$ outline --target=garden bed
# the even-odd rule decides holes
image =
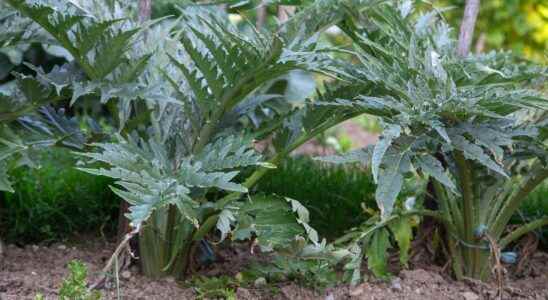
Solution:
[[[46,1],[8,0],[0,2],[0,261],[0,298],[37,300],[164,299],[548,299],[548,185],[548,106],[545,58],[538,64],[498,49],[509,44],[489,45],[489,32],[474,24],[489,23],[477,0],[458,1],[459,26],[446,23],[445,8],[405,1],[322,0],[314,1],[211,1],[210,5],[189,0],[179,7],[170,1]],[[534,10],[548,10],[540,4],[523,5],[528,20],[537,19]],[[520,48],[533,49],[521,41]]]
[[[252,284],[230,285],[227,289],[235,289],[236,299],[463,299],[467,300],[480,299],[496,299],[497,287],[495,283],[487,284],[469,281],[457,282],[451,279],[438,267],[415,260],[411,265],[410,270],[403,270],[388,281],[371,280],[356,287],[341,285],[318,292],[290,281],[270,283],[256,287]],[[88,281],[92,282],[100,275],[99,271],[110,256],[115,245],[98,239],[89,239],[85,242],[80,242],[72,245],[54,244],[47,247],[32,245],[21,248],[9,244],[0,266],[0,300],[19,299],[33,299],[37,293],[41,293],[48,299],[56,299],[59,288],[68,271],[66,267],[69,261],[77,259],[88,265],[90,277]],[[120,274],[119,292],[124,299],[195,299],[197,295],[194,289],[172,279],[166,279],[154,281],[140,275],[135,265]],[[524,277],[506,278],[504,299],[548,299],[548,253],[537,252],[532,255]],[[199,274],[210,278],[224,275],[231,278],[237,278],[240,271],[244,270],[253,260],[265,260],[265,255],[253,256],[243,247],[222,250],[224,261],[206,269],[200,270]],[[116,299],[118,291],[112,281],[101,291],[105,299]],[[509,274],[515,274],[513,269]]]

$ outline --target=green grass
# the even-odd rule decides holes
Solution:
[[[376,187],[369,169],[356,165],[336,165],[317,162],[306,156],[291,157],[283,164],[263,177],[256,187],[257,191],[267,194],[271,193],[295,199],[302,203],[310,212],[310,223],[321,235],[329,240],[338,238],[348,230],[363,223],[374,213],[379,211],[375,200],[375,191]],[[399,199],[405,199],[410,196],[415,196],[420,199],[422,195],[422,183],[406,180]]]
[[[548,216],[548,181],[546,181],[539,186],[529,195],[527,200],[523,204],[520,208],[520,212],[513,218],[513,223],[523,223],[523,220],[529,221],[546,216]],[[548,249],[548,226],[536,231],[545,249]]]
[[[21,244],[61,240],[73,234],[93,231],[99,234],[100,230],[111,232],[115,227],[119,204],[120,200],[111,191],[108,186],[112,181],[106,178],[90,175],[74,169],[75,161],[69,152],[61,150],[55,150],[44,153],[41,160],[41,165],[40,169],[20,168],[11,173],[12,179],[15,184],[15,193],[4,193],[4,199],[2,215],[0,215],[1,233],[8,241]]]

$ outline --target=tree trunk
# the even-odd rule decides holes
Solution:
[[[265,3],[263,2],[261,2],[259,6],[256,9],[256,28],[258,29],[262,29],[266,21],[267,15],[267,7]]]
[[[480,6],[480,0],[466,0],[463,19],[460,28],[458,44],[457,51],[458,55],[464,57],[468,55],[472,43],[474,30],[476,21]]]
[[[286,22],[289,18],[291,16],[295,13],[296,9],[294,6],[292,6],[280,5],[278,8],[278,18],[280,22],[281,23],[282,23]]]
[[[140,0],[139,3],[138,7],[139,11],[139,19],[138,17],[139,23],[143,23],[149,20],[150,20],[151,16],[152,0]]]

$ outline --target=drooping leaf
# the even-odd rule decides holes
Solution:
[[[400,263],[404,266],[408,265],[410,246],[411,248],[411,241],[413,237],[412,227],[410,223],[410,217],[402,217],[396,221],[389,224],[389,227],[397,243],[399,250]]]
[[[459,135],[455,135],[450,137],[453,142],[454,147],[463,152],[466,158],[469,159],[474,160],[488,168],[496,172],[505,177],[508,177],[502,166],[498,164],[493,160],[484,151],[481,147],[468,141],[465,137]]]
[[[446,186],[455,193],[457,193],[456,187],[452,179],[448,176],[441,163],[436,158],[431,155],[427,154],[417,155],[415,158],[418,166],[422,171],[431,176],[439,182]]]
[[[316,231],[309,226],[307,219],[308,211],[301,205],[297,201],[276,196],[257,195],[239,206],[236,224],[238,224],[234,233],[235,237],[249,238],[250,233],[255,234],[258,243],[264,250],[281,249],[287,249],[292,247],[298,236],[317,242],[318,237]]]
[[[378,178],[379,170],[381,163],[386,152],[390,146],[393,140],[399,136],[401,132],[401,127],[397,125],[389,125],[387,129],[383,133],[376,144],[373,150],[371,167],[374,180],[378,183]]]
[[[353,244],[350,248],[348,252],[350,252],[349,257],[350,255],[350,260],[344,267],[346,280],[350,282],[354,286],[360,283],[362,277],[361,274],[361,268],[364,255],[363,247],[357,244]]]
[[[403,175],[410,169],[410,161],[407,153],[401,154],[393,154],[385,156],[383,163],[383,167],[379,173],[379,178],[377,188],[375,193],[375,197],[378,206],[381,211],[381,215],[383,219],[389,216],[393,209],[396,200],[403,186]]]
[[[309,212],[307,208],[302,205],[301,203],[294,199],[286,198],[286,199],[291,205],[292,211],[297,214],[297,222],[303,226],[308,238],[315,244],[319,244],[319,236],[316,230],[311,227],[308,223],[310,222]]]
[[[368,267],[373,273],[376,276],[380,278],[386,278],[389,274],[387,268],[388,254],[387,250],[390,248],[389,233],[387,229],[383,228],[374,232],[368,244],[365,252],[367,257]]]
[[[218,221],[216,225],[217,229],[220,231],[221,235],[221,241],[225,239],[227,235],[227,234],[231,232],[231,223],[232,223],[236,220],[234,215],[231,210],[227,209],[223,209],[219,215],[219,217]]]

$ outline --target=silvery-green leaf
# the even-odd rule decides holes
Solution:
[[[309,224],[310,218],[308,209],[301,204],[301,203],[296,200],[286,197],[286,201],[290,202],[293,212],[297,213],[298,219],[297,217],[297,222],[303,226],[307,234],[309,239],[315,244],[319,244],[319,236],[316,230],[312,228]]]
[[[477,69],[488,74],[497,74],[505,78],[506,78],[506,75],[500,71],[492,68],[483,64],[479,63],[476,64]]]
[[[406,0],[400,4],[399,8],[400,14],[402,18],[405,18],[412,12],[413,8],[413,1],[409,0]]]
[[[375,145],[372,156],[372,172],[375,182],[378,182],[378,175],[380,166],[383,161],[383,157],[395,138],[399,137],[401,132],[401,127],[397,125],[389,124],[386,130],[384,130],[379,140]]]
[[[396,200],[403,186],[403,174],[409,170],[409,165],[410,163],[408,153],[402,154],[392,154],[383,161],[383,168],[380,170],[378,183],[375,194],[375,198],[378,206],[381,211],[381,217],[384,219],[388,217],[392,212]]]
[[[450,139],[448,134],[444,126],[444,125],[439,122],[433,122],[433,127],[436,131],[446,142],[450,144],[451,143],[451,139]]]
[[[360,149],[352,150],[348,152],[338,155],[330,155],[318,157],[314,157],[314,160],[330,163],[336,164],[357,163],[369,164],[371,159],[372,151],[372,147],[367,147]]]
[[[416,23],[415,24],[415,32],[418,36],[422,36],[426,34],[428,29],[435,20],[437,19],[438,13],[437,11],[430,11],[430,12],[423,14],[420,15]]]
[[[7,173],[7,169],[6,165],[1,162],[0,163],[0,191],[5,191],[13,193],[14,191],[13,189]]]
[[[218,222],[217,220],[216,228],[221,232],[221,236],[220,240],[223,241],[228,233],[231,232],[231,223],[235,221],[236,219],[230,209],[223,209],[219,215]]]
[[[283,198],[276,196],[256,195],[238,206],[236,221],[236,229],[234,233],[234,237],[244,237],[249,236],[249,232],[255,233],[258,243],[264,250],[283,249],[290,248],[296,236],[304,236],[306,232],[303,226],[304,222],[300,223],[289,202]]]
[[[449,177],[443,167],[441,163],[436,158],[431,155],[427,154],[422,154],[424,155],[419,155],[415,156],[418,167],[426,173],[431,176],[444,185],[449,188],[452,192],[457,193],[456,187],[453,181]]]
[[[209,171],[213,171],[226,170],[250,166],[253,165],[260,165],[262,157],[252,146],[252,143],[250,137],[230,135],[216,139],[213,143],[208,144],[201,152],[196,155],[195,159],[203,162],[202,169]]]
[[[491,159],[484,151],[481,147],[468,141],[467,139],[459,135],[455,135],[450,137],[453,142],[453,145],[459,150],[463,152],[466,158],[469,159],[474,160],[488,168],[496,172],[505,177],[509,177],[508,176],[502,166],[501,166]]]
[[[362,262],[364,254],[362,249],[364,248],[357,243],[352,245],[349,249],[350,255],[350,261],[344,266],[345,274],[349,281],[352,286],[357,285],[361,280],[361,270]]]

